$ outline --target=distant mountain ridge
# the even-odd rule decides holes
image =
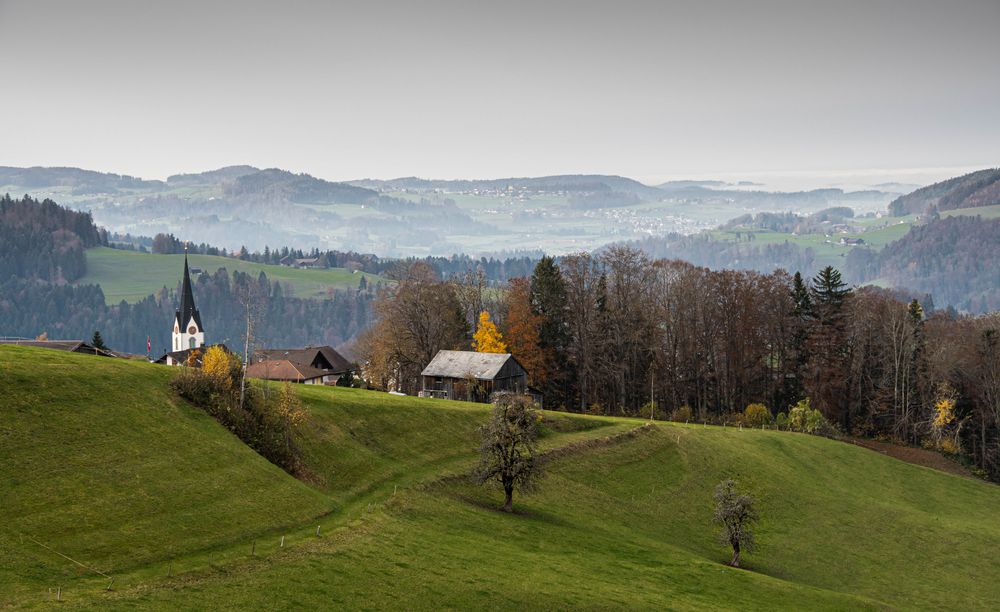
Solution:
[[[0,185],[15,185],[34,188],[56,186],[72,187],[75,193],[81,194],[94,193],[114,193],[123,188],[138,188],[156,190],[163,188],[164,182],[156,180],[144,180],[137,177],[107,173],[71,167],[14,167],[0,166]]]
[[[1000,167],[982,170],[936,183],[922,188],[900,197],[891,202],[889,208],[891,215],[922,214],[934,211],[942,211],[995,205],[1000,204]]]

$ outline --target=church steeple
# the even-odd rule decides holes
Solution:
[[[204,345],[204,329],[201,322],[199,312],[195,306],[187,254],[187,246],[185,243],[185,252],[183,276],[179,307],[176,311],[174,324],[172,332],[172,342],[174,351],[200,347]]]

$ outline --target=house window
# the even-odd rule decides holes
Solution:
[[[196,338],[194,337],[190,337],[189,340],[189,348],[193,349],[196,348]]]

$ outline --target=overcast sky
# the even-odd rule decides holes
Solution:
[[[519,176],[564,173],[616,173],[653,181],[667,178],[837,174],[852,171],[898,175],[1000,165],[1000,1],[859,1],[549,2],[545,1],[189,2],[0,0],[0,138],[0,165],[69,165],[154,178],[242,163],[300,171],[331,179],[417,175],[438,178]]]

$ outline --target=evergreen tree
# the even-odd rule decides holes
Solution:
[[[565,281],[559,268],[552,257],[545,256],[536,264],[530,283],[531,304],[533,312],[541,318],[538,328],[539,345],[543,352],[547,364],[545,370],[550,374],[542,389],[553,405],[565,404],[567,396],[564,377],[566,358],[565,352],[568,339],[567,314],[567,299]]]
[[[92,337],[91,344],[94,348],[102,350],[108,350],[104,343],[103,339],[99,330],[95,330]]]
[[[846,338],[845,304],[851,292],[842,279],[840,271],[828,265],[815,276],[810,293],[813,317],[810,327],[809,342],[809,371],[806,383],[808,394],[825,417],[834,422],[840,422],[846,431],[850,431],[851,417],[848,398],[848,348]]]

